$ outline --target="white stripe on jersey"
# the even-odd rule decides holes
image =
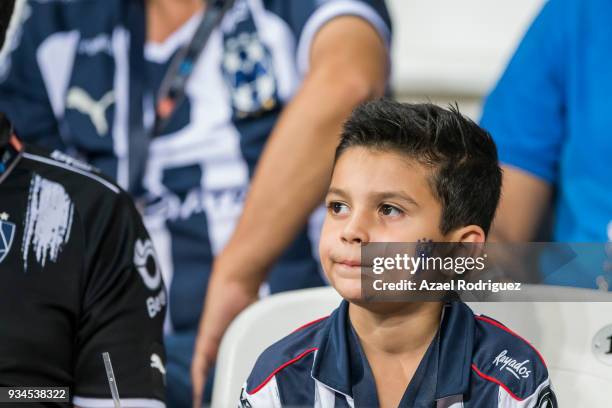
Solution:
[[[314,408],[334,408],[335,404],[336,395],[342,395],[345,399],[350,408],[354,408],[354,400],[349,396],[336,390],[313,378],[315,382],[315,395]]]
[[[240,149],[240,135],[232,121],[232,105],[219,62],[222,58],[223,40],[220,31],[214,31],[211,36],[203,55],[196,64],[191,78],[186,87],[186,91],[191,107],[191,122],[183,128],[173,133],[156,138],[151,144],[150,157],[145,178],[145,187],[151,192],[162,196],[169,193],[162,182],[164,170],[195,165],[201,166],[202,176],[200,186],[202,190],[202,200],[208,223],[208,234],[213,254],[217,254],[225,245],[235,227],[236,222],[242,210],[242,201],[233,201],[234,192],[248,187],[249,180],[248,167]],[[202,87],[202,83],[206,83],[207,87]]]
[[[193,15],[188,20],[161,43],[148,42],[145,44],[144,53],[146,60],[160,64],[164,64],[168,62],[178,48],[188,43],[193,36],[202,18],[202,12],[200,11]]]
[[[144,181],[145,188],[155,196],[162,197],[173,195],[163,183],[164,171],[194,165],[201,167],[202,177],[199,184],[191,187],[197,190],[192,194],[200,194],[207,220],[208,234],[213,254],[217,254],[226,243],[242,210],[242,203],[224,202],[222,190],[247,189],[249,180],[248,168],[240,149],[240,134],[233,124],[230,98],[219,63],[222,57],[222,35],[217,29],[212,34],[202,56],[195,65],[192,76],[187,85],[186,92],[191,106],[190,121],[185,127],[173,133],[164,135],[153,140],[150,146],[150,154]],[[148,227],[163,268],[166,285],[170,289],[173,277],[172,238],[163,215],[154,213],[145,215],[145,223]],[[147,45],[146,54],[148,59],[157,63],[164,63],[162,56],[171,56],[174,50],[165,43]],[[194,18],[172,35],[170,45],[179,46],[186,42],[199,19]],[[171,314],[168,310],[165,328],[167,334],[172,332]],[[187,215],[187,204],[181,202],[181,215]],[[216,199],[212,192],[219,194]]]
[[[499,408],[533,408],[537,406],[535,405],[538,401],[539,394],[546,386],[550,387],[550,379],[548,378],[543,382],[541,383],[534,393],[520,401],[515,399],[501,386],[499,386]]]
[[[72,403],[81,408],[113,408],[115,407],[113,399],[94,398],[90,398],[78,396],[74,396]],[[166,404],[158,399],[135,398],[126,398],[121,400],[121,407],[126,408],[165,408]]]
[[[315,383],[315,395],[314,408],[334,408],[335,404],[335,397],[336,393],[322,383],[314,379]]]
[[[112,136],[114,153],[117,159],[117,171],[116,178],[117,182],[122,188],[127,189],[129,182],[129,145],[128,141],[129,127],[129,63],[128,51],[130,42],[130,34],[125,28],[117,27],[113,30],[112,41],[112,45],[115,62],[114,90],[115,94],[115,116],[113,122]]]
[[[351,0],[340,0],[336,1],[331,1],[320,6],[310,17],[306,23],[298,41],[297,56],[297,66],[299,71],[302,75],[306,74],[309,68],[310,49],[314,38],[321,27],[334,18],[343,15],[349,15],[358,16],[364,19],[374,26],[381,36],[388,49],[390,45],[391,34],[389,28],[380,15],[370,6],[359,1]]]
[[[260,389],[254,394],[248,394],[245,390],[241,397],[245,398],[253,407],[280,408],[282,408],[282,404],[275,375]],[[247,387],[244,383],[243,390]]]
[[[30,153],[24,152],[23,155],[24,158],[35,161],[40,162],[53,166],[59,167],[84,176],[96,181],[115,193],[119,195],[120,189],[113,184],[109,182],[103,178],[94,174],[71,166],[54,160],[46,157],[35,155]]]
[[[80,32],[74,31],[54,33],[44,40],[36,52],[36,57],[54,115],[58,118],[64,117],[66,94],[72,71],[76,50],[80,37]]]

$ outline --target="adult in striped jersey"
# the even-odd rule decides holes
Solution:
[[[230,318],[259,294],[315,286],[325,284],[315,257],[321,212],[311,217],[324,192],[341,123],[359,101],[385,93],[391,23],[383,0],[237,0],[214,30],[187,83],[186,97],[159,136],[150,143],[146,170],[137,185],[129,185],[134,173],[132,139],[144,127],[149,128],[160,84],[176,52],[190,40],[208,6],[200,0],[74,0],[28,0],[20,15],[21,21],[0,67],[0,107],[11,119],[23,139],[66,151],[90,162],[137,195],[169,286],[169,311],[166,326],[169,402],[177,406],[191,405],[189,371],[196,333],[210,276],[217,276],[209,293],[212,321],[202,326],[202,333],[209,339],[202,355],[213,356],[216,342]]]

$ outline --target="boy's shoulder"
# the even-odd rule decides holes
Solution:
[[[496,384],[503,389],[509,398],[521,401],[532,398],[537,399],[539,394],[546,391],[550,385],[546,363],[537,349],[522,337],[501,323],[489,317],[482,315],[475,315],[476,324],[472,362],[472,369],[475,374],[482,379]]]
[[[291,333],[267,348],[258,358],[243,390],[251,399],[257,393],[266,394],[278,387],[276,379],[279,375],[297,377],[293,380],[302,381],[310,379],[310,374],[314,356],[328,328],[329,315],[300,326]],[[307,373],[307,378],[303,376]]]

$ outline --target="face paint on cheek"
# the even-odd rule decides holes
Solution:
[[[422,238],[423,239],[418,239],[415,248],[415,254],[419,262],[417,267],[415,267],[416,274],[421,274],[424,270],[426,263],[427,258],[433,256],[434,252],[434,247],[435,245],[433,240],[426,237]]]
[[[429,239],[425,237],[426,238],[419,239],[417,240],[416,249],[416,255],[419,256],[429,256],[433,254],[433,247],[434,249],[433,239]]]

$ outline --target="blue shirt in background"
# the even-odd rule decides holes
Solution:
[[[612,240],[612,25],[612,3],[601,0],[550,0],[545,5],[529,29],[497,85],[485,102],[481,124],[490,131],[497,144],[501,162],[520,169],[550,184],[555,192],[553,237],[554,241],[571,243],[584,242],[601,243]],[[603,245],[595,249],[580,266],[561,270],[554,267],[556,254],[544,253],[540,262],[543,281],[550,284],[574,286],[612,288],[612,276],[602,270],[606,256]]]
[[[612,3],[604,0],[552,0],[547,2],[525,36],[499,82],[486,101],[481,123],[494,137],[503,163],[519,168],[549,183],[556,189],[553,240],[565,242],[604,242],[612,239]]]

